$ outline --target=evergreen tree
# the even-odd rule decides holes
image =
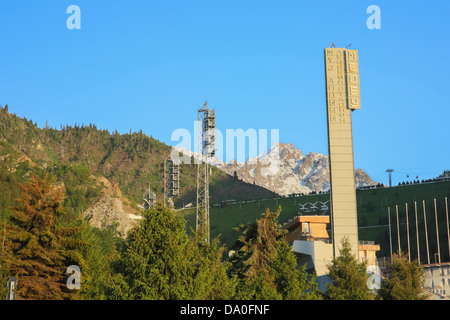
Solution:
[[[6,263],[11,274],[18,278],[18,299],[78,299],[78,293],[68,289],[65,282],[67,267],[71,265],[76,265],[83,269],[85,265],[83,258],[79,251],[86,243],[79,238],[81,229],[74,227],[64,227],[59,223],[59,219],[64,213],[61,206],[63,195],[63,189],[53,187],[53,180],[46,175],[42,180],[35,174],[31,180],[22,186],[22,197],[16,200],[16,206],[11,218],[12,224],[7,227],[7,243],[8,255]]]
[[[242,225],[237,229],[243,233],[233,246],[233,252],[230,258],[229,276],[237,282],[234,298],[247,300],[282,299],[288,300],[311,299],[321,299],[321,294],[318,288],[315,275],[308,275],[305,266],[299,268],[294,252],[283,236],[285,232],[277,222],[281,207],[276,212],[272,212],[268,209],[262,215],[260,219],[253,223],[246,226]]]
[[[86,222],[81,222],[84,228],[81,237],[90,245],[83,248],[82,253],[86,261],[86,266],[82,275],[86,274],[83,284],[81,287],[80,294],[83,299],[93,300],[103,300],[107,299],[107,290],[109,286],[111,276],[114,272],[111,265],[118,255],[116,247],[124,241],[117,237],[116,225],[111,226],[104,230],[101,230],[88,225]]]
[[[228,263],[222,262],[223,253],[225,248],[219,246],[218,238],[214,239],[211,244],[205,243],[203,235],[198,232],[194,232],[189,242],[187,255],[190,261],[189,266],[189,274],[187,287],[189,292],[189,299],[198,300],[224,300],[229,299],[233,295],[236,283],[229,280],[227,273]]]
[[[290,245],[283,239],[279,241],[279,244],[277,254],[271,265],[275,279],[277,290],[282,296],[283,300],[318,300],[322,298],[321,292],[318,289],[318,285],[315,274],[309,276],[305,270],[307,266],[298,267],[295,255]]]
[[[188,261],[185,253],[188,242],[188,238],[184,229],[184,223],[181,219],[177,219],[173,211],[160,205],[145,212],[144,216],[139,225],[129,231],[122,255],[114,265],[117,274],[114,279],[110,295],[110,299],[125,299],[134,300],[147,299],[151,300],[184,299],[188,297],[186,285],[187,283]]]
[[[378,298],[386,300],[425,300],[427,295],[423,289],[423,284],[424,280],[423,275],[423,266],[419,265],[416,259],[410,262],[407,255],[400,253],[394,254],[389,267],[390,271],[389,275],[386,279],[382,279],[380,291],[378,289]]]
[[[185,221],[175,216],[175,211],[159,204],[154,208],[147,210],[139,225],[130,231],[122,254],[114,266],[117,273],[109,289],[110,299],[156,299],[160,300],[211,299],[227,299],[233,288],[226,275],[225,268],[220,261],[223,249],[218,247],[216,242],[210,245],[201,240],[202,236],[196,232],[190,240],[185,231]]]
[[[13,276],[9,270],[9,263],[11,256],[9,249],[8,240],[6,237],[7,233],[7,226],[6,222],[1,222],[0,225],[1,242],[0,255],[0,299],[4,299],[8,293],[8,289],[6,285],[8,279]]]
[[[366,263],[359,263],[354,255],[348,238],[344,238],[342,242],[339,256],[335,257],[328,266],[328,275],[332,281],[332,284],[327,284],[326,295],[332,300],[370,300],[374,299],[374,295],[370,291],[367,285],[368,276],[366,269]]]
[[[274,275],[270,265],[272,261],[276,256],[278,245],[277,239],[284,233],[277,222],[281,209],[275,212],[271,212],[268,208],[260,219],[253,223],[246,226],[242,225],[236,230],[243,232],[232,248],[235,252],[230,259],[231,264],[229,270],[229,276],[238,280],[235,298],[248,300],[253,299],[261,300],[264,299],[281,299],[282,295],[278,293]]]

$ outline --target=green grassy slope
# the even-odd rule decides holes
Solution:
[[[433,198],[437,198],[437,206],[441,257],[441,261],[449,261],[444,197],[450,197],[450,182],[436,182],[366,190],[357,190],[357,197],[359,240],[374,241],[381,246],[379,257],[390,255],[388,216],[388,207],[391,207],[391,230],[394,253],[398,250],[397,231],[395,205],[399,205],[399,222],[402,250],[407,251],[407,241],[405,203],[408,203],[409,209],[410,250],[413,259],[417,258],[417,251],[415,229],[414,201],[417,201],[418,213],[419,239],[420,252],[422,261],[427,258],[425,242],[425,234],[422,201],[426,200],[426,214],[430,252],[435,253],[437,245]],[[210,211],[211,235],[213,237],[220,235],[221,242],[230,245],[235,241],[238,235],[233,229],[240,224],[254,222],[268,208],[273,211],[281,205],[282,211],[278,221],[283,224],[299,214],[300,208],[299,204],[313,203],[317,201],[325,202],[330,199],[330,194],[319,194],[293,198],[286,198],[262,200],[256,200],[251,202],[231,204],[222,208],[212,207]],[[195,228],[195,209],[179,210],[180,215],[187,219],[187,228]],[[329,214],[329,211],[316,211],[302,214]],[[435,257],[431,257],[432,263]],[[213,198],[211,203],[215,203]]]
[[[436,222],[433,199],[436,198],[436,202],[441,256],[441,261],[450,261],[447,234],[447,224],[444,197],[450,198],[450,182],[438,182],[434,183],[427,183],[359,191],[357,195],[358,205],[358,213],[359,235],[360,240],[373,240],[382,246],[378,256],[390,256],[388,207],[390,207],[391,217],[391,232],[393,252],[398,252],[398,240],[396,210],[396,206],[398,206],[400,241],[402,251],[408,251],[407,231],[406,204],[408,204],[408,220],[411,258],[417,259],[417,244],[414,202],[417,202],[417,222],[419,237],[419,245],[421,261],[427,259],[423,207],[423,201],[425,201],[425,207],[430,254],[437,252],[436,228]],[[430,262],[434,262],[434,257],[431,257]]]

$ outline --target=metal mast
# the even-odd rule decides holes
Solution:
[[[179,162],[173,160],[169,156],[164,163],[164,206],[174,207],[173,199],[179,195]]]
[[[392,172],[395,170],[391,169],[387,169],[386,172],[389,173],[389,187],[392,187]]]
[[[148,210],[154,207],[156,203],[156,194],[151,191],[150,182],[149,184],[149,188],[147,192],[143,194],[144,208],[146,210]]]
[[[198,111],[198,150],[201,155],[197,162],[197,195],[196,218],[196,230],[201,232],[204,236],[206,242],[210,243],[209,201],[209,172],[208,163],[211,157],[215,156],[215,130],[216,128],[215,109],[208,109],[206,101],[203,106]]]

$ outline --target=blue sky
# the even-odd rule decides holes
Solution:
[[[304,152],[328,153],[327,144],[323,49],[334,42],[339,48],[351,44],[359,53],[362,109],[353,113],[355,167],[364,169],[375,181],[388,183],[387,168],[394,168],[393,183],[418,176],[422,179],[434,177],[450,167],[449,129],[450,21],[448,17],[450,2],[445,0],[425,1],[337,0],[305,1],[221,1],[217,0],[151,1],[48,0],[32,1],[13,0],[0,2],[0,105],[8,104],[11,112],[35,121],[42,128],[47,120],[50,126],[59,128],[61,124],[94,123],[100,128],[123,133],[141,130],[166,144],[172,144],[171,135],[174,130],[183,127],[193,132],[193,122],[206,97],[210,106],[216,108],[218,129],[279,129],[280,142],[291,143]],[[67,7],[75,4],[81,8],[81,30],[70,30],[66,27]],[[369,30],[366,25],[368,5],[377,4],[381,10],[381,30]]]

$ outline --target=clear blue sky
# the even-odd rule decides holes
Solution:
[[[394,168],[394,183],[417,176],[421,179],[431,178],[450,168],[449,126],[450,122],[449,82],[450,68],[450,2],[446,0],[422,1],[341,0],[299,1],[230,0],[138,1],[63,0],[18,1],[0,1],[0,105],[9,104],[10,112],[36,121],[41,128],[47,120],[50,126],[59,128],[61,124],[94,123],[100,128],[123,133],[141,130],[170,145],[172,131],[180,127],[193,131],[193,122],[206,96],[210,105],[216,109],[218,129],[280,129],[280,142],[292,143],[306,154],[311,151],[328,154],[327,145],[323,49],[333,43],[340,47],[350,45],[359,51],[362,109],[353,113],[355,167],[364,169],[376,181],[388,183],[386,168]],[[70,30],[66,27],[67,7],[74,4],[81,8],[81,30]],[[370,30],[366,27],[367,7],[374,4],[381,8],[381,30]]]

